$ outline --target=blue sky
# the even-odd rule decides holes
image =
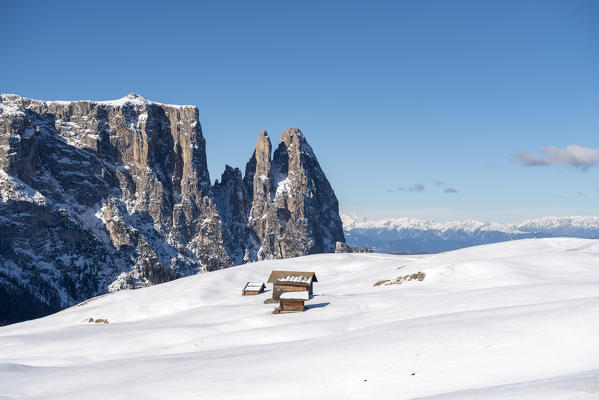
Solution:
[[[506,222],[547,215],[599,215],[599,167],[596,160],[599,134],[599,1],[521,1],[292,2],[132,2],[3,1],[2,58],[0,65],[0,92],[42,99],[115,99],[132,91],[159,102],[197,105],[206,139],[211,179],[219,178],[226,163],[243,168],[252,153],[258,133],[265,128],[276,143],[282,130],[297,125],[310,141],[339,199],[342,212],[374,218],[407,216],[443,220],[471,218]],[[588,152],[566,150],[567,145],[579,145]],[[555,151],[544,154],[541,150],[552,145]]]

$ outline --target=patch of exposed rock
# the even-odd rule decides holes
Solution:
[[[348,243],[342,242],[337,242],[336,244],[335,253],[371,253],[373,252],[371,248],[369,247],[352,247],[347,244]]]

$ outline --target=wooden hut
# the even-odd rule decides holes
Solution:
[[[313,283],[318,281],[314,272],[284,271],[272,271],[267,283],[273,283],[273,290],[272,301],[279,301],[282,293],[289,292],[294,292],[307,291],[310,297],[313,293]]]
[[[257,295],[264,292],[266,285],[262,282],[247,282],[245,286],[242,291],[242,295],[244,296],[251,295]]]
[[[305,301],[309,300],[310,296],[308,291],[293,291],[291,292],[285,292],[280,295],[280,306],[274,309],[273,313],[277,314],[281,313],[304,312],[304,305]]]

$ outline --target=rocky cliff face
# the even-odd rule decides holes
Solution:
[[[0,320],[14,321],[43,315],[101,293],[156,284],[202,271],[209,271],[259,259],[288,257],[334,250],[336,241],[344,241],[336,198],[310,147],[298,129],[285,131],[271,161],[271,144],[266,133],[260,134],[256,149],[243,177],[240,170],[227,167],[220,181],[211,186],[207,168],[205,147],[196,107],[158,104],[133,94],[113,102],[43,102],[12,95],[0,95],[0,298],[9,300],[0,302]]]
[[[335,251],[336,242],[345,242],[336,197],[310,146],[299,129],[292,128],[283,132],[279,145],[273,154],[269,136],[264,130],[258,137],[255,151],[246,165],[244,178],[239,170],[227,166],[220,183],[216,181],[214,188],[216,204],[225,225],[225,242],[227,248],[234,248],[236,253],[230,250],[234,263],[269,259],[294,257],[302,255]]]
[[[257,251],[257,259],[293,257],[308,254],[327,252],[334,252],[336,241],[344,241],[341,221],[339,216],[337,199],[312,150],[301,131],[295,128],[283,132],[279,145],[270,161],[270,140],[264,131],[259,137],[255,153],[246,166],[246,176],[254,178],[247,181],[248,191],[253,194],[252,205],[249,215],[248,224],[259,239],[261,247]]]

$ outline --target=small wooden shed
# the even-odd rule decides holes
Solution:
[[[304,312],[304,306],[305,301],[309,300],[310,296],[308,291],[294,291],[292,292],[285,292],[280,295],[280,306],[272,312],[276,314],[281,313]]]
[[[247,282],[245,286],[242,291],[242,295],[244,296],[251,295],[257,295],[264,292],[266,285],[262,282]]]
[[[318,281],[314,272],[288,271],[272,271],[267,283],[273,283],[273,291],[272,300],[279,301],[282,293],[289,292],[296,292],[307,291],[310,297],[313,293],[313,283]]]

